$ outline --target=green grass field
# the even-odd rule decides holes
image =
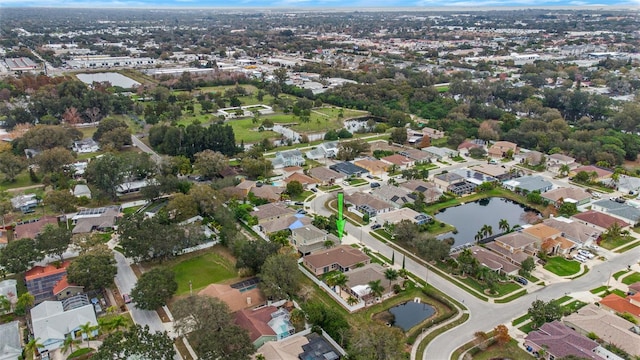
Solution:
[[[629,285],[636,283],[636,282],[640,282],[640,273],[634,272],[633,273],[623,278],[622,281],[624,284]]]
[[[485,350],[478,353],[471,358],[474,360],[504,359],[533,359],[534,357],[519,347],[516,340],[511,340],[510,342],[502,346],[495,344],[489,347]]]
[[[612,239],[600,242],[600,246],[601,246],[606,249],[611,250],[619,247],[629,243],[634,240],[636,239],[630,236],[619,236],[619,237]]]
[[[178,288],[176,295],[186,294],[190,292],[189,282],[192,281],[193,291],[199,290],[213,283],[219,283],[238,276],[235,266],[226,258],[214,252],[209,252],[178,263],[172,266],[176,276],[176,280],[178,284]]]
[[[547,264],[543,268],[559,276],[568,276],[576,274],[580,271],[580,263],[574,260],[567,260],[561,257],[552,257],[547,260]]]

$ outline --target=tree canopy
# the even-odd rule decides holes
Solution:
[[[176,291],[178,287],[174,273],[170,268],[158,267],[150,270],[142,274],[131,292],[131,296],[137,307],[147,310],[154,310],[166,304]]]

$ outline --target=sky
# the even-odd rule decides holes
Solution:
[[[59,7],[72,8],[76,7],[89,8],[244,8],[292,8],[296,9],[341,8],[348,8],[364,10],[378,8],[392,8],[401,10],[403,8],[423,8],[427,10],[435,8],[454,8],[462,10],[470,10],[482,8],[571,8],[575,7],[612,8],[619,8],[640,9],[640,0],[234,0],[105,0],[101,1],[89,0],[0,0],[0,7]]]

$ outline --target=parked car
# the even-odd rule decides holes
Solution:
[[[316,193],[319,191],[315,188],[311,188],[310,190],[315,193]]]
[[[132,299],[129,294],[123,294],[122,297],[123,295],[123,299],[125,303],[126,304],[131,303]]]
[[[595,255],[588,251],[584,250],[580,249],[582,250],[578,250],[578,254],[586,258],[591,259],[595,256]]]
[[[380,183],[376,182],[372,182],[370,185],[371,188],[376,188],[381,186]]]
[[[382,227],[380,224],[375,224],[371,226],[371,229],[374,230],[378,229]]]
[[[517,277],[515,278],[516,282],[517,282],[523,285],[527,285],[528,284],[528,280],[522,277]]]
[[[572,258],[582,263],[586,262],[587,260],[587,258],[583,257],[584,256],[577,254],[579,255],[576,255]]]
[[[300,201],[296,202],[293,204],[300,206],[304,205],[304,203],[302,202],[298,202]]]
[[[374,177],[373,176],[369,174],[370,175],[366,175],[366,177],[370,179],[374,179]]]
[[[307,214],[307,210],[306,212],[304,209],[300,209],[296,212],[299,214]]]

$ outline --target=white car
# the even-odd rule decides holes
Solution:
[[[586,258],[590,259],[594,258],[595,255],[590,252],[583,250],[578,250],[578,254]]]
[[[586,258],[580,255],[576,255],[572,258],[582,263],[586,262],[587,260]]]

